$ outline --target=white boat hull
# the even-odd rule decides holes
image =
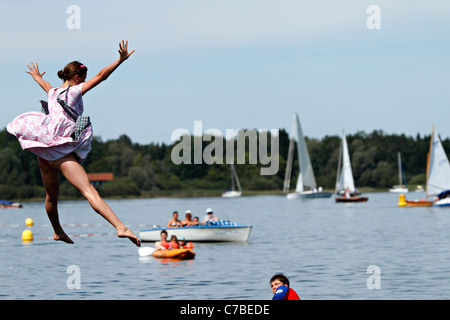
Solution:
[[[392,188],[388,190],[390,191],[388,192],[397,193],[408,193],[409,190],[406,188]]]
[[[242,192],[238,191],[226,191],[226,192],[222,194],[222,197],[230,198],[233,197],[240,197],[242,194]]]
[[[317,192],[309,191],[305,191],[303,192],[299,192],[291,193],[287,194],[287,199],[297,199],[301,198],[305,199],[320,198],[328,198],[332,196],[332,193],[328,192]]]
[[[443,207],[448,206],[450,206],[450,198],[443,198],[445,199],[438,200],[433,203],[433,206]]]
[[[446,190],[437,195],[438,199],[433,203],[433,206],[444,207],[450,206],[450,190]]]
[[[22,204],[10,201],[0,199],[0,208],[22,208]]]
[[[176,235],[178,237],[176,238],[183,237],[188,241],[199,242],[243,242],[248,241],[252,226],[248,225],[226,226],[223,225],[219,226],[197,226],[177,228],[156,228],[141,230],[139,234],[141,241],[160,241],[160,233],[162,230],[166,230],[168,234],[168,239],[170,239],[172,235]]]

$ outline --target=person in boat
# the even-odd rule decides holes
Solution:
[[[193,249],[194,247],[192,243],[193,242],[186,243],[185,239],[184,237],[180,237],[178,238],[179,248],[182,249]]]
[[[202,224],[204,224],[208,222],[209,221],[214,220],[218,220],[218,218],[213,215],[213,212],[211,208],[207,208],[209,209],[206,209],[206,217],[205,215],[203,222],[202,220]]]
[[[172,228],[181,227],[182,225],[181,221],[179,220],[178,219],[178,212],[174,210],[172,219],[170,219],[167,225],[168,228]]]
[[[199,218],[200,217],[195,216],[193,219],[192,224],[191,222],[191,226],[198,226],[200,225]]]
[[[350,198],[351,195],[348,186],[345,190],[344,195],[345,198]]]
[[[140,241],[113,212],[89,181],[87,174],[81,164],[86,158],[90,152],[93,133],[89,118],[82,115],[84,108],[82,99],[84,95],[109,77],[135,50],[128,52],[128,41],[119,43],[119,58],[111,64],[100,70],[98,74],[87,81],[87,67],[78,61],[72,61],[56,74],[64,83],[56,88],[42,78],[45,72],[40,72],[38,64],[32,62],[28,65],[29,71],[26,71],[48,95],[48,102],[41,101],[44,112],[27,112],[20,115],[7,125],[7,131],[18,139],[22,149],[30,151],[36,155],[46,193],[45,208],[54,231],[54,240],[72,244],[74,243],[63,229],[59,221],[58,205],[59,185],[59,171],[87,199],[92,208],[111,224],[117,230],[117,236],[129,238],[135,245],[140,246]]]
[[[178,240],[176,235],[172,235],[171,237],[171,241],[169,243],[169,250],[172,249],[176,249],[180,248],[180,246],[178,242]]]
[[[187,210],[185,214],[185,216],[186,220],[185,218],[181,223],[183,227],[184,227],[192,225],[193,221],[192,218],[192,214],[190,210]]]
[[[160,236],[161,240],[155,242],[155,249],[158,250],[162,250],[169,249],[170,244],[167,241],[168,234],[166,230],[162,230],[160,234]]]
[[[271,278],[270,283],[271,288],[274,295],[272,299],[273,300],[300,300],[300,299],[297,293],[291,288],[290,289],[290,284],[288,279],[285,275],[281,274],[276,274]]]

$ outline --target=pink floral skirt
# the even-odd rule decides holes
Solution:
[[[74,152],[81,163],[85,160],[91,149],[91,144],[93,131],[91,124],[82,132],[75,142],[72,136],[75,129],[75,122],[63,114],[50,114],[46,115],[40,112],[27,112],[16,117],[11,123],[7,125],[7,132],[16,136],[23,150],[29,150],[38,156],[46,160],[51,161],[59,159]]]

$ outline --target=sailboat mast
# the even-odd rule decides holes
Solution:
[[[232,177],[234,177],[234,180],[238,188],[239,192],[243,191],[242,190],[239,180],[236,169],[233,164],[231,164],[232,168]],[[233,184],[233,191],[234,189],[234,182]]]
[[[427,155],[427,162],[426,179],[426,196],[428,199],[428,184],[429,174],[430,158],[432,150],[433,139],[434,135],[434,125],[433,125],[431,134],[430,139],[430,144],[429,151]]]
[[[294,137],[291,137],[288,151],[288,155],[286,167],[285,177],[283,189],[284,194],[289,192],[291,175],[292,170],[292,166],[294,150],[294,146],[295,140],[294,142]]]
[[[233,168],[234,170],[234,165],[232,164],[230,164],[231,181],[231,190],[234,191],[235,189],[235,185],[234,172]]]
[[[338,161],[338,165],[336,179],[336,184],[335,189],[336,193],[338,191],[341,178],[341,170],[342,160],[343,142],[343,136],[341,139],[339,151]],[[344,131],[343,134],[341,135],[344,135]]]
[[[398,173],[399,181],[399,185],[402,185],[402,174],[401,170],[402,172],[401,163],[401,156],[399,151],[398,154]]]

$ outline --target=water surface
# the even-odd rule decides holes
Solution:
[[[448,299],[450,290],[450,208],[401,208],[397,206],[398,195],[387,193],[368,193],[369,202],[351,204],[335,203],[334,199],[288,200],[283,196],[255,196],[230,199],[217,198],[106,200],[120,218],[137,234],[144,224],[165,225],[176,209],[182,218],[187,208],[202,219],[206,208],[211,207],[217,217],[254,226],[248,243],[195,244],[196,259],[186,261],[167,261],[139,257],[137,248],[128,240],[117,238],[112,227],[92,210],[86,201],[63,201],[60,205],[60,217],[63,224],[74,225],[65,227],[67,233],[72,235],[103,234],[73,238],[75,245],[69,245],[51,240],[52,233],[42,202],[26,203],[22,209],[1,209],[0,217],[0,299],[240,299],[245,300],[272,299],[269,278],[280,271],[288,276],[292,286],[303,299]],[[368,266],[378,266],[380,270],[380,289],[368,290]],[[30,244],[23,244],[20,237],[27,217],[34,219],[33,233],[35,240]],[[81,289],[68,289],[67,281],[72,274],[66,272],[69,266],[79,266]],[[421,196],[411,193],[408,198]]]

